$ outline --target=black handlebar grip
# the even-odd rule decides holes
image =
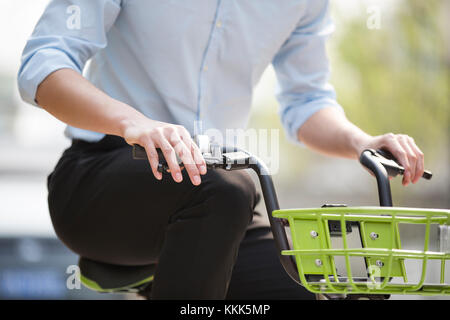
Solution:
[[[398,172],[399,174],[403,174],[404,172],[404,168],[400,165],[398,161],[392,154],[392,153],[387,150],[383,149],[379,149],[375,151],[381,156],[389,160],[391,160],[395,162],[398,166]],[[423,179],[429,180],[431,179],[433,175],[432,174],[429,170],[424,170],[424,172],[422,176]]]
[[[135,144],[134,143],[132,151],[132,155],[133,159],[138,160],[146,160],[147,158],[146,150],[142,146]]]
[[[433,176],[431,172],[427,170],[425,170],[422,176],[422,178],[426,179],[427,180],[431,180],[432,176]]]
[[[148,159],[147,154],[145,148],[139,145],[135,144],[133,146],[132,152],[132,156],[134,160],[146,160]],[[157,171],[160,172],[167,171],[170,169],[168,165],[164,155],[161,149],[160,148],[156,148],[156,149],[158,156],[158,166]],[[181,170],[183,170],[184,166],[177,154],[177,160]]]

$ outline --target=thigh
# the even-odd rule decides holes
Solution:
[[[288,300],[315,300],[315,295],[309,292],[303,287],[294,282],[285,271],[280,262],[271,231],[269,226],[263,226],[264,222],[261,222],[258,227],[248,230],[246,235],[240,247],[237,261],[234,267],[230,284],[228,290],[227,299],[260,299],[275,300],[279,299]]]
[[[164,239],[165,230],[171,216],[186,204],[186,200],[192,191],[192,185],[185,183],[178,184],[166,176],[160,182],[154,177],[147,161],[131,159],[131,146],[124,144],[104,149],[105,142],[100,142],[97,146],[73,150],[65,153],[49,179],[49,208],[54,228],[59,238],[71,249],[78,254],[102,262],[125,265],[138,265],[155,263]]]
[[[209,222],[204,227],[215,231],[217,236],[221,232],[227,234],[224,219],[233,225],[244,223],[247,217],[239,217],[241,211],[248,211],[251,216],[254,199],[254,186],[246,173],[237,171],[209,170],[200,186],[196,187],[191,184],[186,173],[182,183],[175,183],[169,174],[164,174],[161,182],[153,176],[148,161],[131,159],[131,147],[123,142],[109,146],[109,140],[114,138],[108,138],[96,144],[66,152],[49,178],[49,208],[54,228],[59,238],[74,252],[91,259],[108,263],[124,265],[137,265],[157,263],[164,243],[175,238],[167,239],[168,232],[187,223],[173,223],[179,220],[198,220],[197,214],[202,211],[194,208],[212,202],[222,210],[209,210]],[[177,234],[193,233],[189,230],[179,230]],[[248,210],[238,210],[237,206],[246,207],[248,202]],[[181,242],[182,237],[177,236],[175,240]],[[223,217],[215,217],[222,212]]]

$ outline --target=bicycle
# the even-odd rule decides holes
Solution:
[[[255,170],[260,183],[269,220],[281,263],[291,279],[317,295],[329,299],[387,299],[391,294],[440,295],[450,295],[450,281],[446,276],[446,263],[450,258],[450,210],[393,207],[389,178],[404,174],[404,170],[390,153],[384,150],[364,150],[360,157],[360,163],[376,177],[380,207],[348,207],[344,205],[325,205],[320,208],[288,209],[280,209],[274,185],[268,169],[260,159],[244,150],[236,148],[223,147],[211,142],[207,136],[195,136],[195,141],[199,147],[209,169],[239,170],[250,169]],[[129,292],[138,293],[150,287],[154,277],[155,265],[132,267],[106,264],[80,257],[79,263],[82,285],[99,292]],[[402,249],[399,229],[400,225],[413,225],[425,228],[423,250],[410,250]],[[428,262],[436,260],[440,262],[440,276],[439,283],[425,283]],[[409,281],[404,260],[423,261],[418,281]],[[440,251],[430,251],[430,231],[432,226],[438,226],[440,231]],[[133,159],[147,160],[145,149],[138,145],[133,145]],[[159,149],[159,161],[158,171],[169,170],[162,153]],[[425,171],[422,178],[429,179],[433,178],[431,172]],[[292,242],[291,247],[286,229],[290,231]]]

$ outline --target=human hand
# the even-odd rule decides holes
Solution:
[[[192,139],[188,131],[182,126],[156,121],[149,119],[134,121],[126,125],[123,131],[123,137],[129,145],[138,144],[145,148],[153,174],[158,180],[162,180],[162,174],[157,170],[159,161],[156,148],[160,148],[163,153],[168,165],[173,179],[178,183],[182,181],[181,169],[177,160],[177,156],[181,159],[193,185],[199,185],[201,181],[200,175],[206,174],[206,164],[199,149]]]
[[[394,156],[404,168],[405,170],[403,177],[402,183],[405,187],[410,183],[415,183],[422,177],[424,170],[424,155],[415,142],[413,138],[407,136],[409,135],[388,133],[383,135],[371,137],[367,138],[359,147],[359,154],[361,154],[364,149],[385,149],[392,153]]]

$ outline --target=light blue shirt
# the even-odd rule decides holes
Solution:
[[[334,30],[328,14],[329,0],[54,0],[49,3],[24,49],[18,80],[20,94],[25,101],[34,104],[37,87],[50,73],[63,68],[69,68],[81,73],[96,86],[112,97],[130,105],[152,119],[183,125],[193,134],[195,121],[201,121],[204,130],[214,128],[223,132],[227,129],[245,128],[249,115],[253,89],[268,65],[272,63],[278,79],[277,96],[280,106],[280,117],[288,136],[295,141],[297,131],[312,114],[325,107],[340,107],[336,101],[334,89],[328,83],[329,69],[325,46],[326,38]],[[68,126],[65,132],[68,137],[97,142],[104,134]],[[89,59],[90,65],[84,68]]]

